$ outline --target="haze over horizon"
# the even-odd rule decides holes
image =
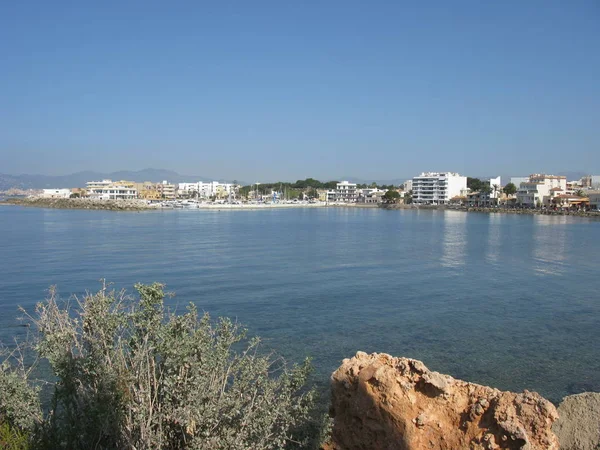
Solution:
[[[376,180],[403,178],[428,170],[451,170],[467,175],[550,173],[584,170],[600,174],[600,84],[600,4],[592,0],[575,2],[547,1],[485,3],[464,0],[449,4],[439,1],[409,6],[388,2],[341,2],[290,4],[272,1],[232,4],[138,2],[85,4],[62,2],[17,2],[4,4],[0,24],[0,52],[5,70],[0,71],[0,173],[62,175],[80,171],[110,172],[151,167],[228,179],[265,180],[327,179],[338,174]]]

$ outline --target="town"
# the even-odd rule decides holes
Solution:
[[[398,185],[359,184],[346,181],[332,181],[324,183],[311,178],[293,183],[258,183],[242,186],[237,183],[207,182],[187,182],[175,184],[167,181],[157,182],[141,182],[104,180],[87,182],[85,187],[73,188],[43,189],[37,198],[88,198],[94,200],[143,200],[146,204],[166,207],[198,207],[202,205],[314,204],[325,205],[356,205],[411,204],[417,206],[498,207],[587,211],[600,209],[600,175],[589,175],[570,182],[565,176],[542,174],[533,174],[527,177],[513,177],[504,185],[500,177],[481,180],[450,172],[424,172]]]

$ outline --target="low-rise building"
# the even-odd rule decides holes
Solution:
[[[385,190],[381,190],[377,188],[366,188],[362,189],[357,198],[357,203],[383,203],[383,197],[387,191]]]
[[[550,202],[553,207],[563,209],[576,209],[585,208],[589,205],[589,200],[587,197],[583,197],[572,194],[560,194],[553,197]]]
[[[41,196],[43,198],[70,198],[72,191],[69,189],[43,189]]]
[[[412,179],[412,202],[416,204],[445,205],[449,203],[450,199],[459,195],[466,190],[467,177],[451,172],[425,172]]]
[[[101,181],[92,181],[86,183],[86,189],[89,197],[91,198],[105,200],[123,200],[136,199],[138,195],[138,192],[134,182],[120,181],[114,182],[111,180],[103,180]]]
[[[151,201],[158,201],[162,199],[161,194],[158,189],[156,183],[146,181],[142,183],[136,183],[135,187],[138,191],[138,198]]]
[[[600,210],[600,191],[596,190],[597,191],[589,191],[586,193],[589,199],[589,205],[590,209],[595,210]]]
[[[71,196],[77,197],[79,198],[88,196],[87,195],[87,190],[84,188],[72,188],[71,191]]]
[[[498,204],[503,196],[501,178],[500,176],[486,180],[489,185],[489,190],[487,191],[469,192],[464,194],[466,197],[466,204],[469,206],[485,207],[494,206]]]

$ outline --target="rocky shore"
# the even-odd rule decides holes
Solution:
[[[2,203],[6,204],[30,207],[54,208],[59,209],[77,209],[100,210],[129,211],[133,211],[152,210],[157,208],[141,200],[101,200],[85,198],[62,199],[40,198],[9,198]]]
[[[417,205],[411,204],[407,205],[401,204],[381,204],[380,207],[384,209],[435,210],[447,210],[467,212],[490,213],[518,214],[533,215],[568,216],[600,218],[600,211],[571,211],[536,209],[529,209],[502,207],[495,208],[491,207],[472,207],[445,205]]]
[[[600,211],[577,211],[559,210],[533,209],[507,208],[472,207],[447,207],[449,209],[468,212],[491,213],[525,214],[534,215],[566,216],[591,217],[600,218]]]
[[[600,444],[600,394],[590,393],[567,397],[558,408],[535,392],[512,393],[460,380],[429,370],[421,361],[405,358],[397,358],[384,354],[358,352],[355,357],[345,360],[331,377],[332,402],[330,412],[333,419],[333,427],[330,440],[323,448],[328,450],[389,449],[408,450],[433,449],[448,450],[465,449],[474,450],[497,449],[549,450],[596,450]]]

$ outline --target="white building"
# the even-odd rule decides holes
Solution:
[[[356,202],[358,197],[357,188],[357,184],[346,181],[342,181],[336,185],[336,192],[335,201],[339,202],[350,203]]]
[[[178,183],[178,191],[179,195],[188,196],[192,196],[192,194],[196,193],[200,190],[199,189],[197,181],[196,183]]]
[[[413,181],[411,180],[408,180],[403,183],[404,189],[402,189],[406,192],[410,192],[413,188]]]
[[[588,191],[586,195],[588,196],[590,209],[595,210],[600,210],[600,191]]]
[[[178,183],[179,194],[191,196],[192,193],[198,193],[198,197],[202,199],[207,199],[214,196],[225,197],[234,192],[236,185],[229,183],[221,183],[217,181],[207,182],[200,181],[196,183]]]
[[[424,172],[419,176],[412,179],[412,188],[413,194],[412,199],[413,203],[418,204],[443,205],[448,203],[453,197],[460,196],[466,189],[467,181],[467,177],[451,172]]]
[[[43,189],[43,191],[41,197],[44,198],[70,198],[70,196],[72,192],[70,189]]]
[[[86,183],[86,189],[89,197],[94,199],[109,200],[121,200],[136,199],[138,195],[137,187],[135,189],[135,183],[124,181],[113,182],[112,180],[103,180],[101,181],[92,181]]]
[[[499,176],[494,178],[490,178],[489,183],[490,186],[492,190],[492,193],[490,194],[490,198],[497,199],[500,195],[502,191],[502,185],[501,176]]]
[[[551,198],[556,195],[565,194],[567,187],[567,181],[565,176],[558,176],[542,174],[531,174],[527,182],[522,182],[518,188],[517,193],[517,204],[532,207],[550,204]]]

